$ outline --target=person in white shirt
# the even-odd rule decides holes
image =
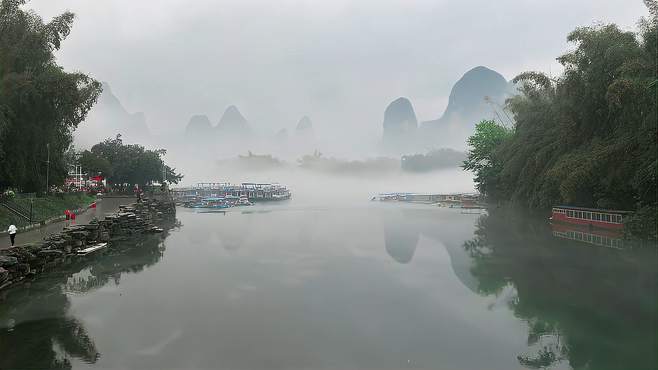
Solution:
[[[12,224],[12,225],[9,226],[8,231],[10,238],[11,242],[11,246],[13,247],[15,242],[15,238],[17,231],[17,230],[16,226]]]

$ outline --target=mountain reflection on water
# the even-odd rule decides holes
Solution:
[[[101,354],[81,321],[69,314],[70,304],[70,295],[85,294],[109,284],[119,285],[123,274],[130,273],[137,273],[158,262],[163,255],[165,246],[164,242],[171,228],[181,226],[177,221],[162,225],[165,230],[162,234],[114,242],[112,250],[108,253],[75,260],[69,264],[34,281],[22,284],[0,293],[0,369],[20,368],[41,369],[72,369],[71,357],[93,365],[100,358]]]
[[[656,326],[658,279],[656,247],[615,249],[558,238],[544,218],[539,220],[502,210],[480,215],[422,205],[374,204],[356,208],[290,206],[255,206],[244,212],[203,213],[180,209],[177,217],[186,225],[173,233],[120,243],[111,253],[77,263],[32,283],[4,292],[0,305],[0,368],[296,368],[319,367],[345,368],[566,369],[655,369],[658,363]]]
[[[518,363],[527,368],[550,368],[564,361],[573,369],[653,369],[658,367],[658,334],[655,330],[658,312],[658,272],[655,246],[646,246],[634,251],[618,251],[623,242],[595,244],[592,240],[611,238],[606,232],[586,231],[591,237],[576,237],[583,234],[583,230],[572,230],[565,225],[550,228],[544,220],[529,219],[509,211],[494,209],[491,215],[483,215],[478,219],[473,238],[459,245],[459,235],[464,235],[457,225],[446,225],[446,221],[428,217],[430,211],[419,209],[406,209],[384,216],[385,247],[388,254],[396,261],[403,264],[411,263],[421,234],[442,242],[450,256],[454,273],[466,287],[483,296],[496,296],[514,291],[508,302],[515,315],[528,323],[528,346],[535,349],[517,355]],[[565,241],[565,235],[577,235],[570,241]],[[594,250],[586,244],[595,245]]]
[[[491,215],[480,218],[473,238],[463,245],[475,262],[471,272],[479,282],[478,290],[482,295],[498,294],[507,286],[513,286],[517,295],[509,303],[516,316],[527,321],[529,327],[528,344],[541,343],[537,351],[518,355],[519,363],[530,368],[545,368],[565,360],[573,369],[655,369],[658,365],[658,333],[656,329],[658,310],[658,271],[655,245],[632,251],[624,251],[598,246],[593,247],[586,242],[568,241],[555,237],[546,223],[529,220],[511,212],[495,211]]]

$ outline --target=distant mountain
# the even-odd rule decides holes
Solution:
[[[400,97],[389,104],[384,113],[383,130],[383,141],[385,146],[388,151],[402,149],[408,146],[414,137],[417,129],[418,122],[411,102],[406,98]]]
[[[207,115],[195,115],[191,117],[189,122],[186,128],[186,135],[191,136],[198,136],[202,137],[208,135],[212,132],[212,125]]]
[[[150,137],[150,133],[146,121],[146,117],[142,112],[130,113],[127,111],[119,100],[113,93],[110,86],[107,82],[102,82],[103,91],[97,102],[89,113],[86,119],[75,133],[76,142],[85,146],[94,144],[107,138],[121,134],[124,140],[131,142],[144,141]]]
[[[284,128],[278,131],[275,136],[275,139],[280,142],[286,142],[288,139],[288,130]]]
[[[236,106],[230,105],[225,111],[215,129],[222,133],[243,135],[247,135],[251,133],[248,122],[240,112]]]
[[[478,66],[468,71],[456,82],[451,91],[447,107],[443,114],[439,119],[431,121],[423,122],[423,126],[438,128],[443,124],[458,121],[458,123],[465,125],[469,127],[474,127],[476,123],[485,118],[493,118],[493,108],[491,104],[495,105],[502,105],[507,97],[511,92],[511,86],[503,76],[497,72],[483,66]],[[486,98],[492,103],[487,103]]]
[[[466,72],[452,87],[447,107],[441,117],[435,120],[422,122],[420,129],[417,135],[416,148],[429,150],[442,147],[463,150],[467,147],[466,140],[474,131],[475,125],[483,119],[495,119],[510,125],[509,119],[503,111],[505,100],[516,93],[516,88],[497,72],[482,66],[478,66]]]
[[[295,129],[297,133],[305,132],[313,129],[313,125],[311,119],[307,116],[303,116],[298,123]]]

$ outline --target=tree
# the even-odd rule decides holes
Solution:
[[[82,168],[89,173],[95,175],[99,174],[105,177],[111,177],[113,173],[112,172],[112,168],[110,162],[106,159],[88,150],[84,150],[86,151],[81,152],[79,158],[79,162]]]
[[[162,182],[164,173],[166,181],[176,184],[184,177],[165,164],[162,158],[166,153],[165,149],[149,150],[138,144],[124,144],[119,134],[113,139],[108,138],[104,141],[93,146],[90,151],[83,152],[81,160],[83,167],[93,172],[97,171],[102,172],[112,184],[131,185],[138,184],[142,187],[153,182]]]
[[[593,253],[589,248],[577,248],[578,242],[555,238],[547,224],[525,214],[504,207],[491,209],[477,221],[473,239],[466,242],[463,247],[471,258],[470,271],[479,294],[499,298],[504,289],[512,287],[515,295],[508,305],[516,317],[527,322],[528,335],[527,340],[528,348],[517,356],[519,363],[524,367],[553,368],[549,363],[566,359],[572,369],[650,369],[656,362],[655,340],[656,336],[655,327],[643,324],[655,318],[658,293],[655,288],[655,256],[649,253],[620,258],[618,252],[603,247]],[[614,258],[614,273],[593,273],[592,266],[609,266]],[[600,333],[603,327],[607,338],[616,338],[616,340],[591,340]],[[619,307],[624,307],[625,315],[618,315]],[[600,304],[608,298],[610,304]]]
[[[172,184],[177,184],[182,180],[184,176],[180,173],[176,173],[176,168],[172,168],[167,165],[165,165],[165,181]]]
[[[59,50],[62,42],[70,32],[74,17],[73,13],[67,12],[55,17],[47,24],[33,12],[21,10],[26,0],[2,0],[0,4],[0,188],[15,187],[23,191],[45,191],[47,148],[48,144],[50,157],[49,170],[51,183],[62,183],[67,173],[64,154],[72,141],[72,132],[84,119],[101,92],[101,84],[83,73],[67,73],[55,62],[54,51]]]
[[[463,163],[463,168],[474,172],[476,185],[477,189],[484,195],[491,198],[496,198],[497,178],[500,173],[502,166],[502,162],[497,158],[496,149],[506,140],[511,136],[512,131],[491,120],[484,120],[476,125],[474,135],[468,138],[467,142],[470,148],[468,152],[467,158]]]
[[[432,150],[425,154],[403,155],[401,158],[401,168],[406,171],[419,172],[430,171],[438,169],[459,166],[465,159],[466,153],[447,148],[438,149]]]
[[[480,151],[472,152],[466,167],[475,171],[478,188],[495,200],[512,201],[531,208],[546,209],[556,204],[564,203],[578,206],[638,210],[637,215],[649,215],[658,213],[656,203],[658,134],[656,87],[657,53],[658,38],[656,19],[640,21],[639,32],[623,31],[613,24],[578,28],[569,34],[567,40],[575,45],[575,49],[557,58],[564,67],[563,74],[554,79],[537,72],[522,73],[512,81],[520,85],[520,94],[506,101],[515,121],[513,132],[508,139],[497,141],[493,150],[482,137],[484,133],[477,131],[473,142]],[[642,226],[647,235],[657,235],[655,217]]]

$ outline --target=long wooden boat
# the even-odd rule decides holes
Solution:
[[[552,211],[551,222],[559,222],[595,228],[619,230],[623,230],[625,220],[633,212],[627,211],[590,208],[567,206],[553,206]]]
[[[198,183],[197,185],[189,188],[185,188],[173,189],[172,192],[176,200],[184,204],[192,202],[197,199],[207,197],[215,197],[244,199],[247,201],[239,200],[240,205],[250,205],[246,202],[279,201],[286,200],[291,198],[291,191],[282,185],[275,183],[243,183],[239,185],[235,185],[228,183]]]
[[[217,209],[230,208],[231,206],[227,200],[223,197],[207,197],[195,202],[189,203],[189,208],[202,208]]]

